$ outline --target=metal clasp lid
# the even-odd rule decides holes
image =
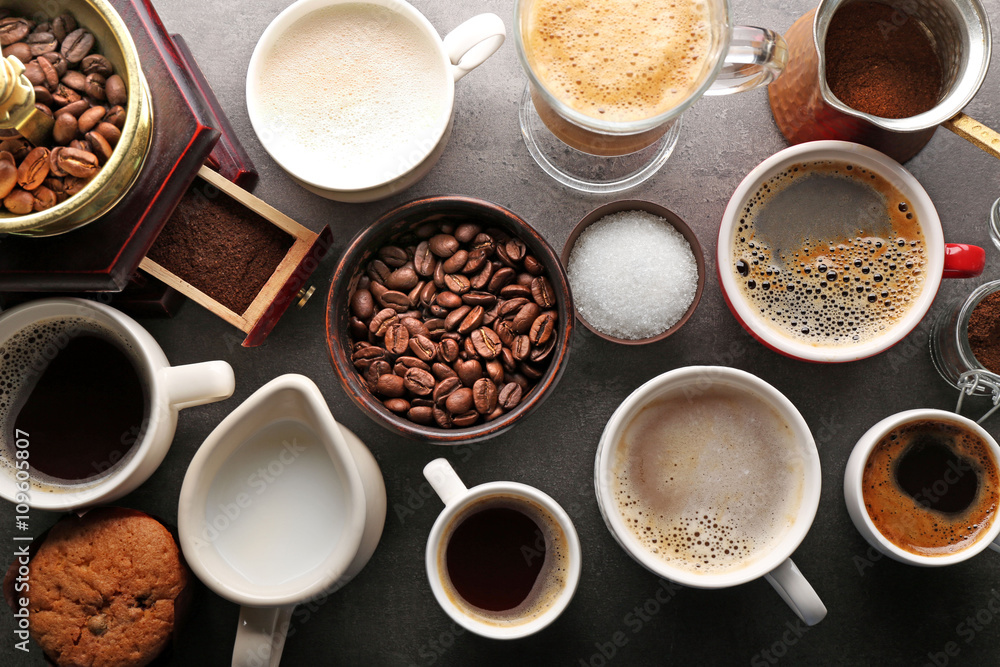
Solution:
[[[1000,376],[990,372],[981,370],[970,370],[961,374],[958,381],[958,385],[960,393],[955,410],[960,415],[963,402],[966,395],[970,396],[981,390],[990,392],[993,407],[976,421],[981,424],[1000,408]]]

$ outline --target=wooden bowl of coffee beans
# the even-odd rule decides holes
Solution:
[[[13,129],[0,130],[0,232],[43,237],[69,231],[97,219],[121,199],[136,180],[149,149],[152,133],[152,103],[134,42],[122,18],[107,0],[56,0],[50,3],[8,2],[0,4],[0,43],[4,57],[14,55],[25,67],[24,75],[33,88],[36,110],[53,118],[52,133],[36,146]]]
[[[498,435],[538,407],[552,390],[565,368],[574,322],[572,300],[566,275],[556,253],[537,231],[510,210],[482,200],[459,196],[434,196],[411,201],[388,212],[353,239],[335,271],[327,305],[327,342],[333,366],[348,394],[372,419],[403,436],[439,444],[461,444]]]

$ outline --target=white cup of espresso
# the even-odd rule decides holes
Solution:
[[[0,318],[0,358],[9,353],[13,344],[21,347],[24,366],[33,372],[10,373],[16,364],[9,358],[0,363],[0,369],[21,385],[8,393],[0,419],[5,421],[0,452],[0,496],[12,502],[46,510],[70,510],[107,503],[131,492],[152,475],[164,458],[171,445],[180,409],[222,400],[231,396],[236,386],[232,367],[222,360],[172,367],[151,335],[131,318],[103,304],[77,298],[53,298],[33,301],[8,310]],[[71,480],[50,478],[35,471],[31,460],[41,461],[43,445],[29,433],[16,433],[14,426],[20,406],[33,389],[47,366],[71,340],[81,334],[90,334],[110,342],[130,360],[145,394],[145,414],[136,432],[122,433],[122,447],[106,459],[93,462],[94,475]],[[23,345],[25,337],[34,337],[34,343]],[[54,411],[52,419],[65,418]]]
[[[939,217],[930,197],[913,175],[888,156],[863,145],[840,141],[815,141],[789,147],[766,159],[749,173],[735,191],[726,209],[720,226],[717,251],[719,277],[724,299],[739,323],[755,338],[771,350],[796,359],[824,363],[848,362],[873,356],[898,343],[914,329],[928,311],[938,291],[942,278],[960,278],[978,276],[986,265],[983,248],[961,244],[946,244]],[[913,294],[896,300],[893,304],[902,303],[903,315],[889,318],[884,311],[867,311],[864,316],[883,328],[854,342],[832,344],[825,338],[805,338],[798,335],[798,327],[787,328],[775,323],[776,310],[801,315],[795,306],[764,306],[751,300],[743,288],[749,283],[738,275],[737,264],[757,251],[738,247],[737,233],[755,197],[773,178],[787,193],[795,183],[781,176],[805,164],[824,163],[849,163],[855,176],[864,169],[884,179],[889,188],[909,202],[909,215],[915,216],[923,236],[921,262],[922,282]],[[876,263],[873,267],[842,266],[828,286],[845,288],[844,279],[850,280],[848,290],[873,288],[872,310],[882,303],[881,293],[887,286],[894,290],[900,287],[900,277],[891,285],[887,282],[865,284],[881,267]],[[809,251],[814,255],[826,255],[818,242],[854,239],[859,230],[838,234],[837,240],[815,237],[819,217],[832,218],[826,210],[865,210],[866,203],[858,202],[856,206],[838,206],[835,197],[813,193],[812,201],[823,201],[826,207],[795,218],[809,221],[802,230],[816,245]],[[773,282],[769,287],[772,292],[784,293],[787,285],[792,284],[796,295],[817,285],[803,283],[802,288],[794,287],[797,276],[796,261],[785,257],[780,276],[762,278],[758,275],[748,277]],[[777,237],[769,239],[771,259],[762,269],[783,263],[776,257],[780,253],[799,252],[803,238],[789,240],[789,247],[781,247]],[[891,217],[896,203],[887,200],[877,217]],[[807,313],[814,335],[823,321]],[[859,299],[845,302],[854,309],[870,308],[868,303],[858,304]],[[831,303],[840,299],[839,289],[829,293]],[[771,204],[756,203],[758,210],[766,211]],[[817,262],[812,263],[813,276],[819,277]],[[762,284],[753,291],[762,294]],[[865,235],[878,235],[866,230]],[[835,333],[844,334],[847,328]]]
[[[445,458],[431,461],[424,469],[424,475],[446,505],[430,531],[425,554],[427,573],[431,588],[442,609],[458,624],[479,635],[495,639],[516,639],[536,633],[551,624],[568,606],[578,585],[582,562],[580,542],[574,526],[567,513],[550,496],[530,486],[513,482],[493,482],[467,488]],[[537,577],[523,601],[509,609],[491,611],[477,606],[465,599],[460,591],[463,586],[452,579],[449,548],[459,529],[478,513],[496,508],[511,509],[533,520],[539,530],[528,544],[516,543],[517,552],[528,562],[543,558]],[[463,570],[474,572],[486,582],[496,576],[485,564],[465,562]]]
[[[367,202],[387,197],[405,189],[424,177],[442,154],[452,129],[455,83],[490,57],[504,43],[505,29],[502,20],[493,14],[480,14],[459,25],[442,40],[428,20],[405,0],[299,0],[276,17],[261,36],[248,67],[246,95],[250,120],[265,149],[302,187],[323,197],[346,202]]]
[[[852,451],[845,470],[844,487],[845,502],[854,525],[869,544],[885,555],[900,562],[923,567],[936,567],[954,564],[968,559],[988,548],[1000,552],[1000,522],[997,518],[997,504],[984,496],[991,493],[994,500],[1000,493],[997,472],[1000,461],[1000,447],[994,438],[978,424],[958,414],[934,409],[914,409],[891,415],[871,427],[860,439]],[[899,506],[905,510],[889,531],[901,542],[905,539],[910,550],[888,537],[875,523],[867,510],[864,483],[867,464],[872,454],[885,438],[902,427],[921,423],[948,425],[977,437],[986,450],[992,472],[975,471],[979,494],[967,511],[976,511],[976,504],[983,500],[977,519],[972,519],[964,513],[947,516],[919,506],[925,501],[929,507],[950,492],[975,470],[961,462],[943,467],[941,474],[932,473],[915,497],[906,494],[894,479],[885,479],[883,483],[900,502]],[[909,544],[913,536],[921,534],[922,523],[928,521],[954,521],[963,527],[989,522],[978,534],[953,547],[945,542],[929,549]],[[895,478],[905,452],[899,452],[888,474]],[[918,442],[900,444],[902,449]]]
[[[595,484],[599,508],[612,535],[632,558],[656,575],[686,586],[709,589],[736,586],[764,576],[802,620],[812,626],[825,617],[826,607],[790,558],[809,530],[818,508],[821,482],[820,463],[812,434],[795,406],[771,385],[746,372],[727,367],[693,366],[670,371],[650,380],[627,397],[611,417],[602,434],[595,461]],[[640,463],[646,479],[665,480],[649,489],[644,481],[627,488],[631,460]],[[751,530],[747,524],[772,516],[786,517]],[[664,517],[660,521],[646,522],[637,512]],[[754,428],[739,430],[738,418],[744,425],[752,414]],[[687,538],[705,541],[705,545],[685,547]],[[646,427],[652,429],[643,444],[638,441]],[[729,414],[735,415],[732,427],[721,421]],[[768,481],[789,488],[762,488]],[[781,438],[781,449],[764,448]],[[750,552],[745,559],[735,555],[741,548]],[[698,428],[715,429],[700,434]],[[640,456],[632,451],[645,448]],[[776,471],[789,470],[783,477]]]

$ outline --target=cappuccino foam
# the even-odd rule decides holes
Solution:
[[[262,131],[275,137],[268,145],[275,159],[313,176],[310,180],[343,189],[369,188],[406,173],[431,152],[448,122],[447,91],[450,77],[432,40],[406,16],[387,8],[358,3],[347,3],[324,8],[302,17],[280,36],[265,56],[258,79]]]
[[[649,551],[672,567],[698,574],[720,574],[746,567],[771,552],[791,529],[802,502],[805,476],[803,454],[789,426],[769,403],[748,392],[718,385],[686,395],[679,391],[645,407],[625,428],[615,451],[612,486],[617,509],[635,538]]]
[[[531,4],[524,33],[525,50],[532,69],[549,92],[568,107],[595,119],[619,122],[642,120],[665,113],[687,99],[701,83],[711,65],[708,56],[712,46],[711,11],[704,1],[674,0],[668,3],[651,0],[635,0],[625,3],[590,0],[534,0]]]
[[[877,338],[906,316],[924,286],[927,257],[925,239],[911,202],[878,173],[845,162],[823,161],[795,165],[765,181],[745,205],[739,223],[734,226],[732,270],[744,298],[783,335],[796,340],[829,347],[849,346]]]

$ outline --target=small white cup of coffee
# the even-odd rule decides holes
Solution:
[[[504,43],[505,29],[502,20],[494,14],[480,14],[459,25],[442,40],[428,20],[405,0],[298,0],[276,17],[261,36],[248,67],[246,94],[250,120],[265,149],[301,186],[320,196],[344,202],[366,202],[388,197],[409,187],[425,176],[441,155],[451,133],[456,82],[489,58]]]
[[[0,396],[0,422],[4,423],[0,449],[0,497],[18,504],[46,510],[70,510],[106,503],[128,494],[151,476],[164,458],[172,442],[180,409],[227,399],[236,388],[232,368],[222,360],[172,367],[153,337],[131,318],[106,305],[77,298],[52,298],[29,302],[6,311],[0,318],[0,373],[12,383]],[[32,397],[55,380],[45,378],[61,362],[58,372],[73,372],[64,365],[73,345],[86,338],[117,356],[137,394],[135,416],[113,441],[88,444],[87,434],[78,432],[73,451],[65,451],[41,433],[17,428],[27,411],[38,412],[36,423],[46,424],[48,405],[35,406]],[[51,420],[73,419],[64,406],[53,403]],[[78,394],[95,392],[96,378]],[[68,466],[74,470],[73,476],[61,476]],[[79,360],[100,364],[104,359]],[[115,387],[105,387],[109,396]]]
[[[445,458],[428,463],[423,474],[446,505],[431,529],[426,549],[426,567],[431,588],[439,604],[456,623],[481,636],[497,639],[516,639],[536,633],[551,624],[569,604],[578,585],[582,562],[580,541],[570,517],[550,496],[530,486],[513,482],[493,482],[467,488]]]
[[[612,535],[632,558],[656,575],[686,586],[709,589],[730,587],[765,577],[801,619],[811,626],[825,617],[826,607],[791,559],[813,522],[819,504],[821,480],[820,463],[812,434],[796,407],[771,385],[746,372],[727,367],[691,366],[670,371],[650,380],[627,397],[611,417],[602,434],[595,461],[595,484],[599,508]]]
[[[844,497],[852,521],[868,543],[883,554],[903,563],[928,567],[944,566],[967,560],[987,548],[1000,552],[1000,523],[997,519],[997,509],[1000,505],[1000,447],[994,438],[978,424],[955,413],[933,409],[914,409],[889,416],[871,427],[860,439],[850,455],[844,475]]]
[[[720,283],[725,301],[740,324],[766,347],[795,359],[826,363],[854,361],[878,354],[902,340],[920,322],[932,304],[942,279],[979,276],[985,265],[985,251],[977,246],[945,243],[940,220],[928,193],[906,169],[884,154],[859,144],[837,141],[817,141],[792,146],[768,158],[749,173],[733,194],[720,225],[717,254]]]

